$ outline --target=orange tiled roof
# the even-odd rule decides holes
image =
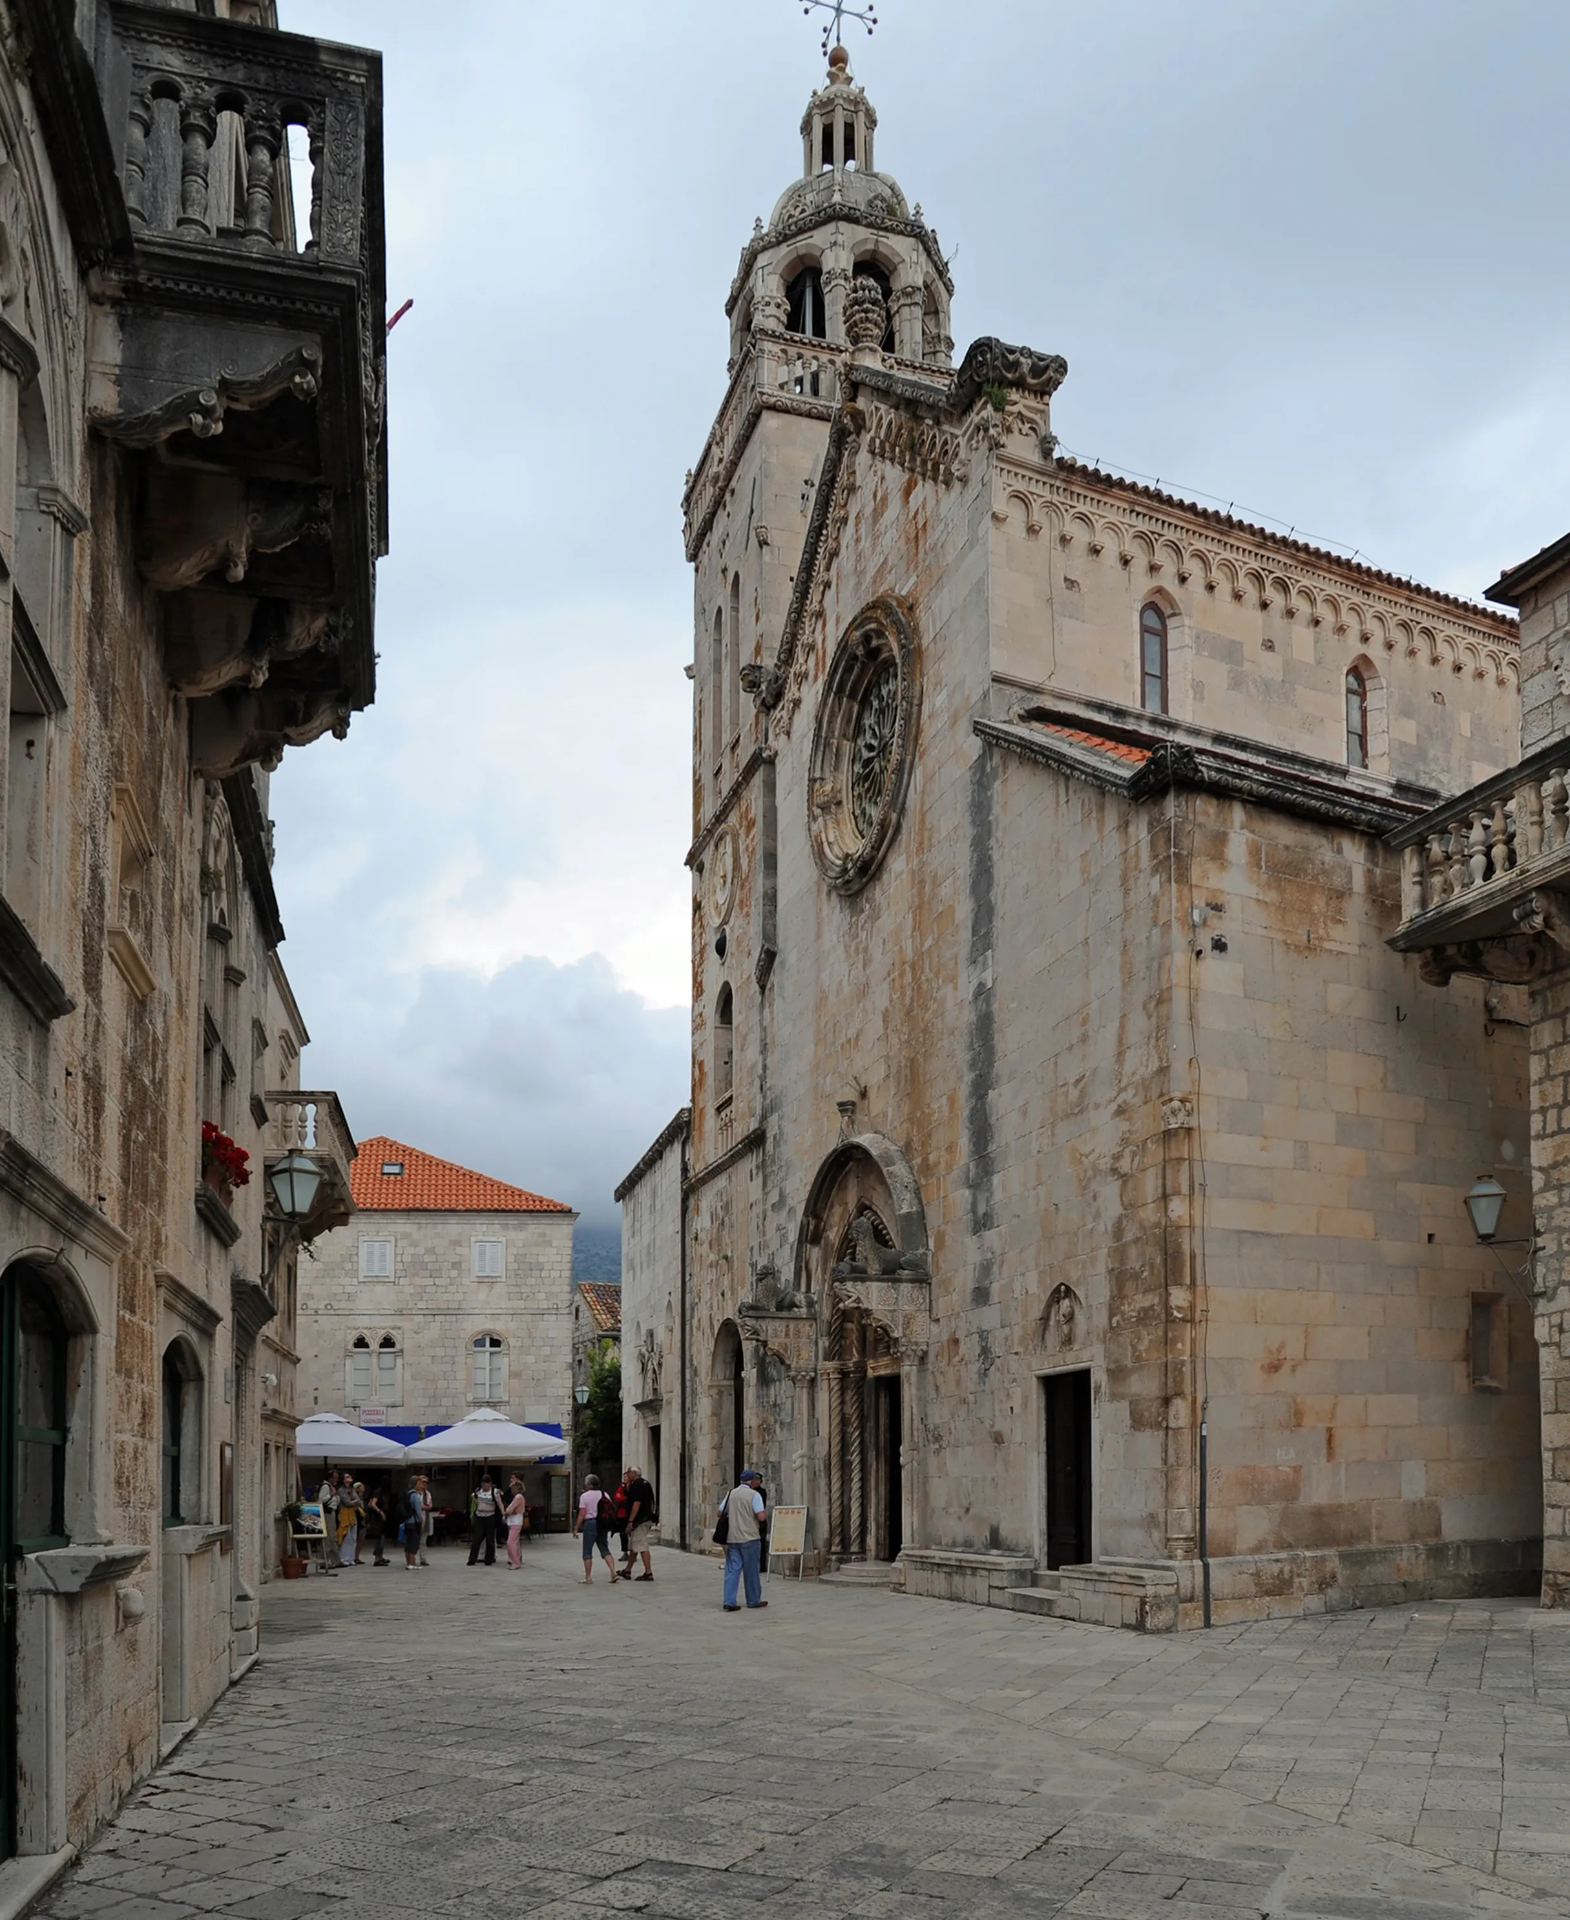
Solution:
[[[438,1158],[383,1135],[360,1141],[350,1172],[352,1195],[357,1208],[368,1210],[427,1210],[493,1212],[572,1212],[570,1206]],[[384,1163],[402,1165],[402,1174],[383,1174]]]
[[[1044,729],[1080,745],[1113,755],[1135,765],[1142,765],[1150,758],[1151,748],[1137,746],[1052,722],[1043,722]]]
[[[577,1289],[601,1333],[619,1332],[621,1325],[621,1288],[618,1283],[580,1282]]]

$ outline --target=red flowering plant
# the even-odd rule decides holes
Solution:
[[[202,1171],[204,1179],[211,1178],[227,1190],[247,1185],[250,1178],[248,1153],[214,1123],[205,1121],[202,1125]]]

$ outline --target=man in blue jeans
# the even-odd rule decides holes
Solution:
[[[769,1604],[762,1598],[760,1577],[761,1523],[765,1514],[765,1504],[760,1490],[762,1475],[754,1469],[745,1469],[739,1484],[727,1496],[720,1509],[729,1521],[724,1573],[724,1609],[738,1611],[738,1587],[744,1585],[747,1607],[756,1608]]]

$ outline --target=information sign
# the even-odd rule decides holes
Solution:
[[[808,1508],[804,1505],[798,1506],[775,1506],[769,1518],[769,1543],[771,1556],[804,1554]]]

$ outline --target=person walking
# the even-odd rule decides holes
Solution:
[[[433,1524],[433,1503],[428,1476],[422,1473],[416,1478],[415,1487],[419,1501],[420,1531],[418,1541],[418,1562],[421,1567],[429,1568],[430,1564],[426,1552],[426,1547],[432,1536]]]
[[[403,1497],[399,1532],[405,1555],[406,1570],[415,1570],[420,1552],[422,1537],[422,1512],[421,1497],[416,1479],[410,1486]]]
[[[616,1484],[609,1496],[612,1504],[613,1516],[610,1525],[612,1535],[620,1540],[620,1551],[624,1556],[627,1552],[627,1503],[625,1475]]]
[[[520,1569],[522,1564],[521,1546],[522,1534],[527,1508],[522,1479],[515,1473],[511,1478],[503,1515],[507,1530],[506,1542],[508,1567],[512,1570]]]
[[[631,1579],[634,1559],[641,1555],[643,1572],[635,1577],[640,1581],[652,1581],[651,1549],[656,1537],[655,1491],[636,1466],[629,1466],[624,1477],[627,1499],[626,1559],[622,1571],[622,1578]]]
[[[368,1497],[365,1506],[363,1529],[366,1542],[371,1545],[373,1553],[373,1565],[380,1567],[390,1564],[384,1553],[385,1538],[389,1528],[390,1489],[380,1484]]]
[[[581,1535],[585,1583],[592,1583],[592,1566],[593,1556],[597,1543],[613,1584],[619,1576],[609,1545],[608,1533],[614,1514],[614,1506],[609,1496],[602,1491],[597,1477],[592,1474],[586,1477],[572,1531],[576,1535]]]
[[[468,1565],[476,1565],[483,1544],[485,1566],[492,1567],[495,1563],[496,1534],[501,1502],[490,1474],[485,1472],[470,1503],[471,1543]]]
[[[747,1608],[752,1609],[769,1605],[762,1597],[759,1569],[762,1525],[766,1517],[765,1503],[761,1491],[762,1476],[755,1469],[745,1469],[739,1483],[726,1497],[720,1508],[728,1523],[725,1553],[723,1604],[726,1611],[738,1610],[738,1588],[744,1586]]]

